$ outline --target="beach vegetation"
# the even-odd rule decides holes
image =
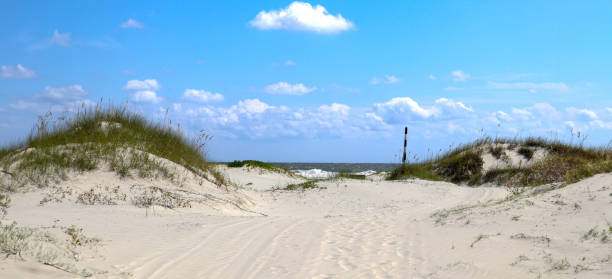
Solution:
[[[471,185],[480,185],[486,183],[491,183],[516,187],[537,186],[556,182],[567,183],[574,183],[582,179],[601,173],[612,172],[612,146],[588,147],[584,145],[584,137],[579,141],[563,142],[557,139],[551,140],[539,137],[515,138],[496,138],[484,137],[470,143],[458,146],[447,151],[420,161],[416,161],[397,168],[387,176],[387,180],[395,180],[413,177],[430,180],[443,180],[456,183],[465,183]],[[529,161],[529,164],[510,165],[506,167],[484,170],[483,165],[482,152],[489,152],[495,159],[508,160],[508,151],[515,152]],[[536,151],[546,154],[534,161]]]
[[[254,169],[258,169],[273,172],[287,174],[291,176],[295,175],[293,172],[286,168],[274,165],[274,164],[264,162],[255,160],[245,160],[241,161],[237,160],[232,161],[234,162],[225,163],[228,167],[233,168],[247,167],[249,170]]]
[[[162,177],[178,183],[177,170],[165,161],[169,161],[220,186],[227,183],[219,172],[207,161],[205,149],[212,137],[202,129],[197,137],[189,138],[183,133],[179,125],[173,126],[170,120],[154,122],[137,113],[131,111],[125,106],[102,105],[88,106],[83,105],[79,110],[61,115],[55,115],[50,112],[40,116],[37,123],[25,140],[0,148],[0,168],[5,176],[10,175],[11,183],[4,187],[12,191],[28,183],[43,188],[67,178],[68,172],[83,172],[103,168],[108,168],[124,178],[133,176],[146,177]]]

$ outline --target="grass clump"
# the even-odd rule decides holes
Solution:
[[[99,184],[98,186],[93,187],[89,190],[82,193],[77,196],[76,202],[87,205],[116,205],[118,201],[124,201],[128,198],[126,194],[120,192],[120,186],[112,187],[107,186],[102,188]]]
[[[159,187],[151,186],[144,189],[139,193],[133,196],[132,201],[133,204],[139,207],[150,207],[155,205],[163,207],[170,209],[179,208],[191,208],[191,202],[180,194],[165,190]]]
[[[362,175],[345,172],[339,172],[337,176],[338,178],[351,179],[364,180],[366,179],[366,175]]]
[[[502,156],[505,155],[505,152],[502,146],[490,146],[489,149],[489,153],[490,153],[497,159],[501,159]]]
[[[234,161],[226,164],[228,167],[233,168],[245,167],[245,166],[250,169],[256,168],[273,172],[289,174],[293,176],[293,172],[292,172],[286,168],[280,167],[272,164],[259,161],[255,160],[243,160],[245,161],[234,160]]]
[[[64,228],[64,237],[58,237],[47,230],[16,226],[18,224],[14,222],[8,225],[0,223],[0,253],[5,255],[5,259],[11,256],[19,257],[21,259],[30,258],[42,264],[54,267],[60,270],[80,276],[85,277],[93,276],[93,273],[83,268],[78,268],[77,263],[83,249],[95,247],[101,240],[87,237],[83,234],[83,230],[74,226]]]
[[[7,209],[9,208],[11,200],[8,194],[7,194],[0,192],[0,219],[2,219],[7,213]]]
[[[310,189],[325,189],[325,187],[319,187],[316,180],[310,180],[305,182],[297,184],[290,184],[279,190],[288,190],[292,191],[295,190],[299,190],[304,191]]]
[[[484,163],[480,155],[477,152],[467,151],[463,153],[443,159],[439,162],[437,168],[437,172],[448,179],[453,182],[461,182],[469,180],[472,176],[480,174]]]
[[[438,181],[443,179],[435,173],[432,169],[432,165],[428,164],[406,164],[408,165],[401,166],[392,171],[386,179],[389,180],[395,180],[409,178],[418,178],[428,180]]]
[[[525,159],[530,160],[532,159],[534,154],[534,150],[530,148],[526,147],[520,147],[517,152],[518,153],[524,157]]]

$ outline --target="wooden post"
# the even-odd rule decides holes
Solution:
[[[406,125],[405,129],[404,146],[402,161],[402,166],[405,166],[406,160],[406,156],[407,140],[407,136],[408,128]]]

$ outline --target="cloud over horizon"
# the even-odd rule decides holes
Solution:
[[[272,84],[268,85],[264,88],[264,92],[269,94],[292,95],[304,95],[312,92],[318,89],[315,87],[307,87],[302,83],[290,84],[286,82],[279,82]]]

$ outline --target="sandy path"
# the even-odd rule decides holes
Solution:
[[[80,262],[93,270],[106,271],[97,273],[95,277],[172,278],[612,278],[612,243],[603,238],[612,219],[612,173],[589,178],[583,182],[535,196],[496,203],[509,195],[506,189],[495,187],[465,187],[447,183],[414,180],[401,182],[346,180],[318,183],[327,189],[305,191],[264,191],[265,185],[259,185],[246,192],[257,206],[252,209],[269,216],[235,216],[225,213],[203,212],[196,209],[147,211],[131,206],[81,206],[69,202],[39,206],[40,194],[16,195],[8,217],[24,225],[49,226],[56,218],[62,225],[74,224],[84,228],[88,235],[102,237],[104,241],[98,257],[84,259]],[[21,261],[11,259],[0,263],[0,270],[33,278],[50,276],[43,267],[24,269]],[[593,227],[597,236],[583,237]],[[51,277],[67,277],[56,271]]]
[[[422,185],[414,183],[381,183],[379,187],[392,187],[395,191],[378,192],[380,188],[374,189],[367,183],[353,182],[350,189],[329,183],[326,190],[301,193],[260,193],[260,203],[268,205],[258,210],[270,213],[270,217],[227,217],[230,221],[212,224],[192,232],[190,237],[179,240],[154,256],[146,256],[131,262],[125,268],[139,278],[171,278],[195,276],[201,278],[331,278],[335,277],[382,278],[417,277],[427,272],[426,243],[423,238],[423,223],[431,223],[429,215],[436,210],[467,202],[485,201],[504,194],[503,190],[491,188],[460,188],[462,190],[437,188],[437,197],[433,203],[420,202],[414,198]],[[321,199],[331,201],[322,206]],[[406,193],[401,196],[397,195],[396,191]],[[411,191],[415,195],[407,195]]]

